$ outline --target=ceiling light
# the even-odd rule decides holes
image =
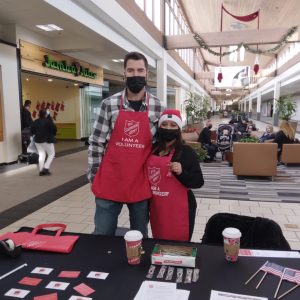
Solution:
[[[26,81],[29,81],[29,78],[26,78]]]
[[[63,29],[54,24],[48,24],[44,25],[37,25],[35,26],[45,31],[59,31],[63,30]]]
[[[54,80],[50,78],[49,77],[48,82],[52,82]]]
[[[124,59],[112,59],[113,62],[117,62],[121,63],[124,62]]]
[[[78,83],[74,83],[74,86],[78,86]]]

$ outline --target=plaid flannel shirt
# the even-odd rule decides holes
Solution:
[[[123,98],[122,106],[125,111],[135,111],[130,106],[126,96],[126,88],[123,91],[113,95],[102,102],[98,118],[94,124],[91,136],[89,137],[88,160],[88,165],[87,176],[89,181],[92,182],[100,165],[107,144],[110,139],[112,131],[114,128],[119,112],[121,95]],[[154,141],[154,137],[157,129],[158,120],[164,108],[160,100],[148,92],[149,98],[149,110],[148,114],[151,133]],[[145,102],[146,96],[139,111],[144,111],[148,108]]]

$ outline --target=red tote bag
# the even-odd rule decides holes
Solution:
[[[76,241],[78,240],[79,236],[67,235],[60,235],[66,228],[66,224],[54,223],[51,224],[42,224],[38,225],[34,228],[32,232],[9,232],[1,236],[0,235],[0,240],[7,239],[12,239],[16,245],[20,245],[24,248],[27,249],[44,251],[64,253],[70,253]],[[55,236],[53,236],[42,234],[38,234],[39,230],[47,228],[55,228],[55,227],[59,228],[57,231]]]

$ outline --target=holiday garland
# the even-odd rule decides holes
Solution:
[[[210,53],[216,56],[222,57],[228,55],[237,51],[243,46],[245,49],[247,51],[254,54],[260,54],[271,53],[276,51],[282,47],[283,45],[287,43],[289,38],[297,31],[298,27],[294,26],[284,35],[278,43],[277,45],[272,48],[265,50],[251,48],[249,45],[243,43],[243,42],[238,45],[237,48],[231,51],[227,51],[220,53],[215,51],[210,48],[200,36],[199,34],[194,34],[194,38],[198,43],[200,47],[206,50]]]

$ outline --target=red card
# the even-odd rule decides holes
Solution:
[[[35,295],[34,300],[58,300],[58,294],[56,293],[53,293],[49,294],[40,296],[36,296]]]
[[[83,283],[81,283],[81,284],[74,287],[73,289],[80,293],[81,295],[86,296],[87,296],[95,292],[95,290],[91,288],[87,285]]]
[[[42,280],[42,279],[30,277],[25,277],[19,281],[20,284],[32,286],[37,286]]]
[[[58,277],[69,278],[75,278],[79,277],[80,273],[80,271],[61,271],[59,275],[58,276]]]

